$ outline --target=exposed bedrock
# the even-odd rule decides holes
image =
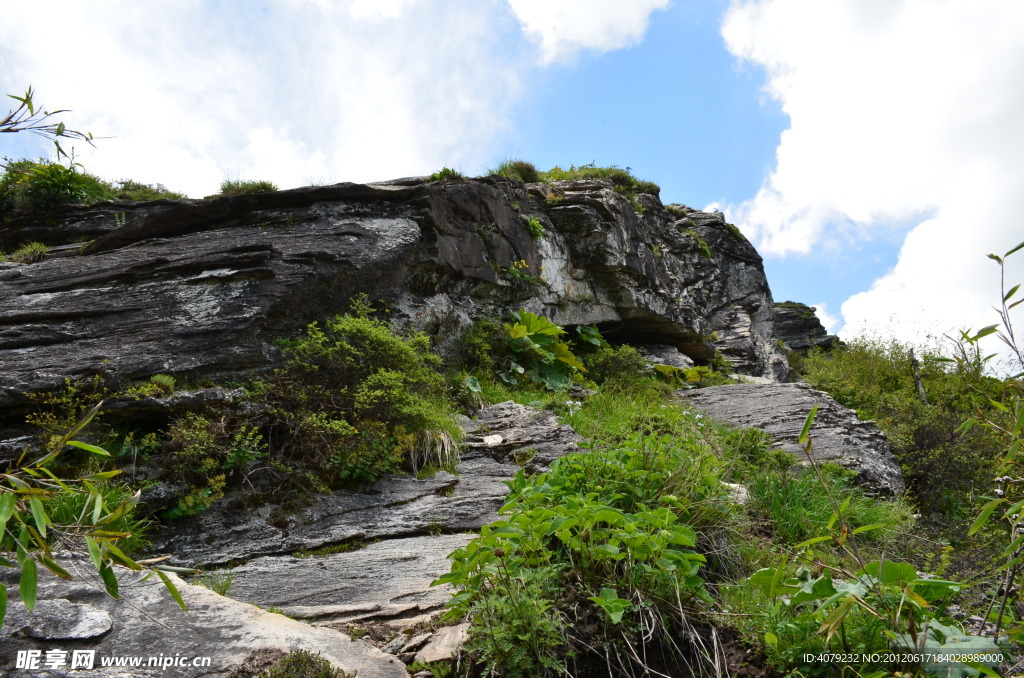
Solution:
[[[719,215],[676,207],[670,212],[654,196],[639,195],[632,204],[603,181],[558,182],[553,186],[494,178],[433,183],[416,178],[369,185],[345,184],[208,200],[99,205],[41,219],[24,219],[0,231],[0,242],[7,251],[30,239],[63,246],[39,263],[0,263],[0,405],[8,422],[21,423],[29,393],[54,389],[67,377],[87,378],[97,374],[121,383],[158,373],[238,380],[275,363],[275,339],[297,335],[306,324],[345,311],[350,298],[360,292],[387,306],[396,322],[431,331],[445,351],[474,319],[524,307],[563,325],[598,324],[611,341],[670,345],[700,363],[721,350],[741,373],[784,380],[786,364],[774,335],[773,306],[760,257],[750,243]],[[543,236],[532,235],[528,222],[532,217],[544,226]],[[82,236],[95,238],[81,246],[65,246]]]

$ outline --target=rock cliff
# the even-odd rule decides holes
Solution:
[[[816,309],[801,303],[789,301],[774,303],[775,332],[780,341],[790,350],[800,353],[806,353],[810,348],[817,347],[827,350],[842,344],[837,336],[829,334],[816,314]]]
[[[783,380],[787,365],[774,337],[772,300],[758,252],[721,216],[676,206],[667,210],[655,196],[638,195],[630,201],[601,180],[526,184],[498,177],[461,181],[399,180],[370,185],[344,184],[207,200],[98,205],[10,223],[0,234],[0,250],[34,239],[55,247],[45,260],[32,264],[0,263],[0,404],[9,422],[21,422],[28,393],[54,389],[67,377],[80,378],[99,374],[120,383],[158,373],[231,380],[273,364],[276,339],[296,335],[307,323],[344,311],[351,296],[362,293],[388,306],[395,321],[432,332],[444,348],[476,318],[524,306],[562,325],[597,324],[611,341],[671,345],[699,363],[721,351],[740,373]]]

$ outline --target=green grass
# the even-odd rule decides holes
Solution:
[[[455,169],[444,167],[428,176],[428,181],[432,182],[437,181],[460,181],[465,180],[465,176],[462,172]]]
[[[11,261],[27,264],[34,263],[43,260],[50,251],[50,247],[42,243],[36,242],[30,242],[19,246],[10,256]]]
[[[275,192],[279,190],[275,184],[269,181],[263,180],[226,180],[221,184],[219,196],[233,196],[249,194],[268,193]]]
[[[517,180],[526,183],[534,183],[541,180],[540,174],[537,169],[533,164],[526,161],[515,159],[502,161],[498,166],[488,171],[488,175],[497,175]]]

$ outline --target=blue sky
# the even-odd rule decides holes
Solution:
[[[1016,216],[1024,209],[1024,3],[1012,0],[297,0],[83,3],[55,0],[46,16],[22,3],[6,2],[0,28],[0,86],[15,94],[31,83],[47,106],[74,109],[63,118],[71,127],[109,138],[76,151],[86,168],[104,177],[158,182],[196,197],[214,193],[224,178],[272,179],[282,187],[338,181],[367,181],[428,173],[447,165],[477,175],[505,158],[526,158],[541,167],[586,163],[617,164],[661,185],[663,201],[720,209],[749,236],[763,255],[774,297],[817,305],[826,324],[844,335],[889,334],[918,341],[963,327],[996,322],[990,305],[998,300],[998,268],[984,257],[1024,241]],[[25,135],[3,135],[0,154],[15,157],[47,154],[50,149]],[[1024,266],[1013,261],[1010,279],[1024,279]]]

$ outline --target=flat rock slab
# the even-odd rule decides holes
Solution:
[[[286,653],[298,647],[319,655],[335,666],[364,678],[407,678],[405,667],[396,657],[381,652],[365,641],[352,639],[333,629],[316,627],[224,597],[202,587],[189,585],[170,574],[190,611],[182,611],[162,585],[139,581],[139,575],[117,567],[121,585],[121,598],[115,601],[99,587],[86,583],[95,578],[89,564],[78,561],[61,563],[75,574],[75,581],[66,582],[41,571],[37,617],[61,612],[52,606],[76,605],[95,613],[102,612],[111,620],[109,631],[98,637],[71,640],[30,638],[19,635],[23,626],[5,623],[0,632],[0,669],[4,676],[32,677],[49,676],[149,678],[159,676],[225,678],[255,652],[278,651]],[[61,666],[46,667],[42,660],[36,668],[16,668],[18,651],[41,651],[44,660],[48,653],[60,650],[68,652]],[[76,650],[95,651],[93,669],[70,669],[72,652]],[[139,666],[104,667],[112,658],[141,659]],[[16,572],[4,572],[0,582],[16,589]],[[61,620],[35,621],[41,628]],[[177,658],[178,665],[160,666]],[[195,659],[205,666],[191,665]]]
[[[468,544],[475,534],[453,534],[384,540],[353,551],[305,558],[285,557],[262,557],[232,570],[233,580],[227,596],[264,607],[280,608],[290,616],[318,624],[355,622],[360,620],[418,616],[442,610],[453,590],[448,586],[431,587],[431,582],[451,568],[447,557],[451,552]]]
[[[791,453],[802,463],[806,463],[806,456],[798,440],[807,416],[815,404],[819,406],[811,432],[813,457],[817,460],[834,462],[857,472],[857,482],[868,491],[890,496],[902,494],[906,486],[900,468],[883,433],[874,422],[860,420],[854,411],[841,405],[824,392],[811,389],[807,384],[793,383],[789,384],[740,384],[711,387],[680,393],[680,399],[719,422],[733,426],[761,429],[770,435],[776,447]]]
[[[228,496],[197,516],[170,523],[153,537],[155,552],[173,554],[175,564],[210,566],[271,555],[285,555],[337,543],[405,538],[440,532],[449,533],[475,531],[494,520],[508,490],[505,483],[521,469],[515,460],[521,460],[534,470],[544,470],[554,459],[577,450],[578,435],[568,426],[560,424],[552,413],[509,402],[485,407],[475,420],[465,422],[466,442],[457,476],[442,471],[427,479],[391,475],[359,491],[339,491],[315,498],[309,507],[288,516],[276,515],[273,505],[241,510],[235,505],[240,496]],[[484,442],[485,437],[500,436],[501,442]]]

